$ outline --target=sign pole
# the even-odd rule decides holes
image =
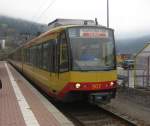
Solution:
[[[107,26],[109,29],[109,0],[107,0]]]

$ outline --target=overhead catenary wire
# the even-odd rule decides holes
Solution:
[[[39,13],[37,12],[31,17],[34,18],[38,18],[34,21],[38,22],[38,21],[43,14],[57,1],[55,0],[51,1],[48,5],[47,8],[46,8],[41,12],[39,16],[36,16],[36,13]],[[43,3],[38,9],[39,12],[40,8],[42,8],[42,7],[45,3],[44,1]],[[31,31],[32,29],[34,24],[32,24],[30,28]],[[28,33],[28,36],[30,36],[30,33]],[[34,19],[33,18],[33,20],[34,20]]]
[[[31,20],[35,20],[33,19],[39,17],[37,15],[40,11],[42,7],[43,6],[44,6],[46,2],[44,2],[46,1],[42,2],[40,6],[39,6],[37,10],[31,18]]]
[[[35,19],[36,21],[37,15],[41,9],[42,7],[43,6],[44,6],[46,2],[45,1],[41,3],[37,10],[33,15],[31,18],[31,19],[34,23]],[[34,25],[32,22],[30,29],[27,31],[29,32],[24,33],[29,36],[26,36],[26,41],[27,39],[30,35],[30,30],[32,30],[32,29]]]
[[[43,14],[44,16],[44,14],[56,1],[57,0],[52,0],[54,1],[51,1],[45,10],[44,9],[42,13],[41,11],[41,14],[36,18],[39,19]]]

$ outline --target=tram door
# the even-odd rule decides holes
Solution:
[[[59,85],[61,85],[63,87],[68,82],[70,78],[69,77],[69,64],[68,49],[68,45],[66,36],[64,32],[60,35],[59,48],[59,83],[60,81]]]
[[[61,33],[58,40],[57,39],[57,43],[55,47],[55,82],[56,92],[62,89],[64,86],[69,80],[69,65],[68,50],[68,46],[66,36],[64,32],[62,33]]]
[[[51,50],[50,55],[51,53],[50,59],[51,63],[50,61],[51,66],[50,70],[51,69],[50,75],[51,85],[51,89],[53,93],[57,93],[57,89],[58,91],[57,86],[57,85],[59,82],[59,77],[58,66],[59,66],[58,62],[59,64],[58,59],[59,59],[58,56],[59,58],[58,52],[59,48],[58,43],[58,39],[55,39],[53,42],[52,47],[51,45]]]

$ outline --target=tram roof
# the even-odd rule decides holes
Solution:
[[[52,28],[45,32],[35,38],[34,38],[25,44],[25,45],[30,42],[33,41],[38,40],[38,39],[47,35],[51,33],[53,33],[58,32],[58,33],[65,29],[72,27],[94,27],[107,28],[107,27],[99,25],[62,25],[64,26],[60,26],[53,28]],[[110,27],[109,29],[111,29]]]
[[[52,28],[38,36],[30,40],[16,49],[12,52],[14,52],[19,49],[23,47],[27,47],[33,44],[35,44],[35,40],[36,41],[52,33],[54,33],[58,32],[58,33],[65,29],[73,27],[88,27],[86,26],[91,27],[98,27],[103,28],[110,29],[112,28],[108,28],[104,26],[100,25],[64,25],[60,26],[57,27],[53,28]]]

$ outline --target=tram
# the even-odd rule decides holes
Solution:
[[[50,96],[57,100],[68,102],[87,100],[92,103],[103,102],[108,102],[115,97],[117,85],[116,57],[115,49],[114,30],[97,24],[93,20],[92,24],[88,24],[88,21],[81,20],[79,24],[67,24],[55,26],[50,28],[47,32],[43,33],[39,36],[29,41],[17,49],[9,55],[9,61],[19,70],[39,87],[43,90]],[[57,19],[51,24],[59,24]]]

